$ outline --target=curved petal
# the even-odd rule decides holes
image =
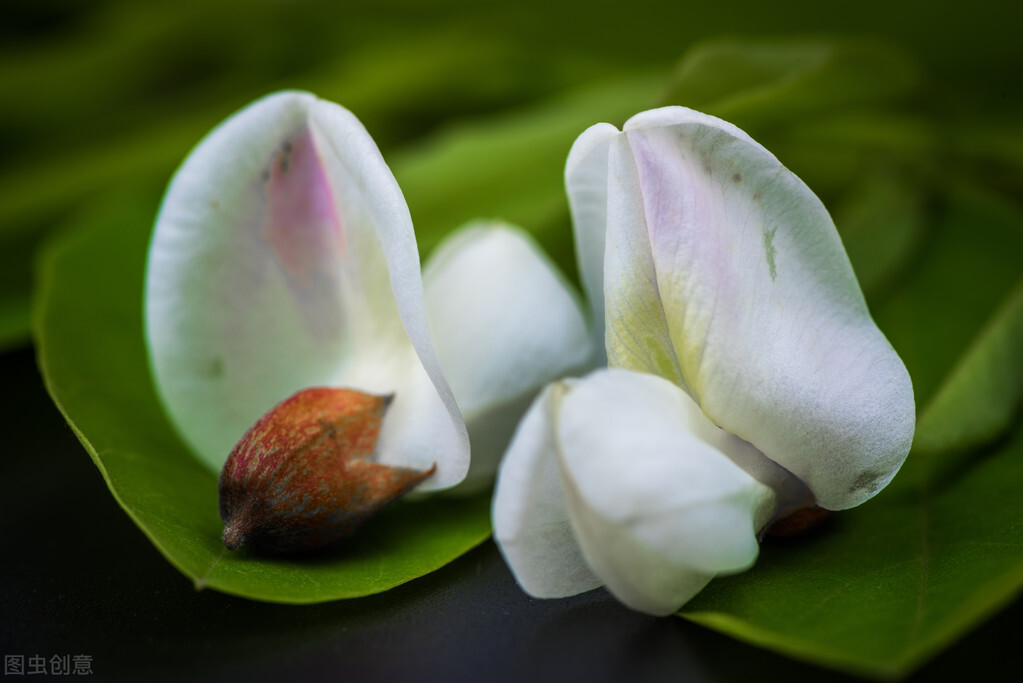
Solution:
[[[904,461],[912,440],[915,415],[910,377],[896,354],[872,320],[829,214],[813,193],[772,155],[731,124],[678,106],[643,113],[628,121],[609,151],[608,228],[605,279],[608,354],[611,365],[658,373],[686,389],[712,421],[748,442],[807,483],[821,506],[839,510],[860,504],[886,485]]]
[[[522,414],[543,384],[584,368],[593,350],[581,306],[569,287],[538,246],[521,231],[497,222],[468,225],[448,238],[429,259],[423,273],[427,309],[438,357],[467,425],[472,451],[470,472],[460,489],[476,489],[491,484],[499,461]]]
[[[575,384],[561,402],[557,423],[558,454],[569,517],[588,564],[618,598],[634,609],[655,614],[668,614],[678,609],[716,574],[741,571],[752,565],[758,554],[756,532],[773,512],[776,500],[773,490],[757,481],[699,435],[710,427],[691,399],[674,384],[653,375],[610,369],[594,373]]]
[[[543,598],[566,597],[599,587],[601,583],[587,564],[569,522],[556,452],[555,425],[558,402],[572,384],[568,381],[550,385],[544,389],[525,415],[501,464],[493,504],[494,538],[518,582],[530,595]]]
[[[206,464],[218,471],[237,439],[268,409],[300,388],[316,385],[348,386],[374,393],[396,393],[377,448],[381,463],[426,469],[435,461],[439,471],[422,488],[450,487],[463,477],[469,463],[466,431],[429,340],[415,240],[405,201],[370,136],[349,111],[305,93],[284,92],[261,99],[224,122],[196,147],[176,174],[164,198],[150,248],[146,285],[147,338],[158,390],[178,430]]]
[[[607,360],[604,348],[604,303],[603,280],[606,222],[608,173],[607,158],[611,142],[618,134],[618,130],[610,124],[603,123],[592,126],[577,138],[570,151],[565,170],[565,183],[572,215],[578,265],[589,302],[593,321],[593,334],[599,348],[597,363],[602,364]]]

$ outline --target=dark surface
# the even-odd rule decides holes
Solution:
[[[166,680],[527,681],[837,681],[853,679],[740,643],[677,618],[654,618],[631,612],[600,590],[567,600],[541,601],[528,598],[516,585],[493,543],[488,542],[440,571],[379,596],[303,607],[261,604],[210,591],[199,592],[160,555],[117,505],[86,453],[49,400],[29,349],[0,354],[4,390],[0,394],[5,435],[0,474],[3,490],[0,524],[4,550],[0,567],[0,653],[7,655],[91,655],[94,680]],[[1006,676],[1023,660],[1018,646],[1023,603],[1017,602],[920,670],[911,681],[972,679],[995,673]]]

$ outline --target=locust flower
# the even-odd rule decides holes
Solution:
[[[832,220],[817,197],[769,152],[732,124],[685,108],[671,107],[640,113],[619,130],[608,124],[593,125],[575,142],[567,161],[566,182],[575,226],[579,264],[609,368],[548,386],[528,411],[502,463],[494,505],[495,534],[502,551],[524,589],[538,597],[563,597],[603,585],[629,606],[653,614],[673,613],[716,575],[743,571],[756,561],[759,533],[772,521],[809,506],[838,511],[861,504],[882,489],[897,472],[909,451],[915,423],[912,385],[903,364],[871,318]]]
[[[470,469],[470,435],[477,481],[491,480],[508,436],[534,394],[547,382],[584,362],[590,352],[586,322],[577,300],[534,244],[519,231],[498,223],[480,223],[459,231],[437,249],[423,277],[410,213],[397,183],[369,134],[349,111],[305,92],[283,92],[263,98],[226,120],[194,149],[171,181],[159,214],[150,247],[145,296],[146,335],[156,387],[174,425],[202,462],[218,473],[239,440],[269,410],[303,388],[338,387],[383,397],[368,415],[381,423],[363,431],[376,440],[359,446],[359,455],[387,467],[423,472],[420,491],[447,489],[462,482]],[[287,419],[329,436],[337,428],[310,412]],[[506,440],[475,439],[482,426]],[[309,401],[291,401],[277,412],[302,409]],[[244,446],[263,458],[259,443]]]

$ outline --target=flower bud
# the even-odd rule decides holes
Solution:
[[[223,542],[231,550],[247,545],[269,552],[290,552],[316,549],[353,534],[368,518],[433,474],[435,465],[424,471],[384,465],[373,461],[382,421],[392,396],[377,396],[349,389],[321,388],[303,389],[270,410],[252,426],[233,449],[224,466],[219,482],[220,514],[225,524]]]

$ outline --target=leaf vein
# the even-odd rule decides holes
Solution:
[[[809,606],[804,612],[793,619],[793,623],[800,623],[806,621],[813,613],[818,611],[828,604],[832,600],[844,594],[854,586],[868,580],[879,574],[884,574],[905,565],[914,564],[918,562],[920,558],[913,558],[908,560],[882,566],[861,575],[856,578],[846,582],[812,606]]]

